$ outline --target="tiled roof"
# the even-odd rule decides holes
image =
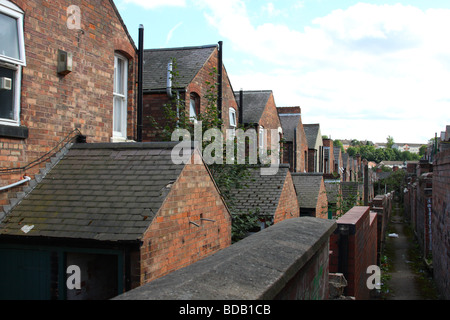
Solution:
[[[174,64],[173,71],[179,74],[174,80],[173,85],[174,88],[185,88],[193,79],[208,60],[218,45],[209,45],[205,46],[159,49],[150,49],[144,51],[143,91],[158,90],[165,90],[167,86],[167,67],[171,59],[176,59],[176,67]]]
[[[294,135],[295,129],[299,123],[301,116],[300,114],[296,115],[287,115],[279,114],[280,121],[282,126],[284,139],[287,141],[294,141]]]
[[[292,173],[292,177],[294,185],[296,189],[298,199],[300,208],[316,208],[319,195],[320,195],[320,189],[323,179],[323,173]]]
[[[269,99],[272,93],[272,90],[262,90],[258,91],[243,91],[243,105],[242,109],[243,115],[243,122],[247,124],[255,123],[259,123],[261,117],[263,113]],[[236,97],[240,96],[237,90],[235,93]]]
[[[318,124],[303,124],[304,129],[308,144],[308,148],[311,149],[316,149],[316,145],[318,137],[320,130],[320,125]]]
[[[281,194],[289,169],[289,165],[284,164],[280,164],[277,173],[274,175],[261,175],[261,167],[249,167],[250,176],[244,182],[245,186],[241,189],[236,189],[231,192],[232,203],[229,203],[230,211],[233,213],[243,213],[254,212],[255,210],[259,210],[259,214],[269,216],[275,214]]]
[[[117,241],[138,240],[149,226],[170,190],[171,184],[176,181],[184,166],[174,164],[171,160],[171,150],[174,143],[127,143],[111,144],[75,144],[63,159],[53,168],[36,188],[16,206],[0,224],[0,235],[20,235]],[[34,226],[28,233],[24,233],[21,229],[25,225]]]

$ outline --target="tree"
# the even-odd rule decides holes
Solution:
[[[394,138],[389,135],[387,138],[387,147],[388,149],[392,149],[392,145],[393,146],[395,142],[394,143]]]
[[[340,147],[341,148],[341,152],[343,153],[345,152],[343,144],[340,140],[337,139],[333,141],[333,145],[336,147]]]

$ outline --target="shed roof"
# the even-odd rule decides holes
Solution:
[[[217,45],[207,45],[203,46],[188,47],[159,49],[152,49],[144,50],[143,91],[161,90],[165,90],[167,86],[167,69],[168,63],[173,59],[177,60],[173,71],[178,73],[173,84],[173,88],[184,88],[188,86],[202,67],[203,67],[217,47]]]
[[[296,189],[298,199],[300,208],[316,208],[318,199],[319,198],[321,185],[323,182],[323,173],[292,173],[292,177],[294,185]]]
[[[228,204],[232,213],[243,213],[254,212],[254,210],[259,210],[259,214],[267,216],[274,215],[277,209],[279,201],[287,175],[289,171],[289,164],[280,164],[277,173],[274,175],[261,175],[261,167],[249,167],[250,176],[243,182],[244,186],[242,189],[234,189],[231,193],[232,203]]]
[[[138,241],[149,226],[160,208],[172,185],[177,179],[184,167],[184,164],[174,164],[171,160],[171,151],[173,143],[107,143],[103,144],[75,144],[66,155],[46,176],[10,213],[0,224],[0,235],[19,235],[85,239],[109,241]],[[28,233],[24,233],[21,229],[25,225],[34,226]]]

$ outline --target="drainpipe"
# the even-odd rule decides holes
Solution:
[[[167,68],[167,74],[166,91],[169,98],[172,98],[172,76],[173,66],[173,62],[171,59],[168,63]]]
[[[297,128],[294,128],[294,132],[293,145],[292,149],[293,155],[293,172],[297,172]]]
[[[243,93],[243,89],[240,89],[239,98],[239,124],[243,125],[243,108],[244,102]]]
[[[0,187],[0,191],[2,191],[18,186],[27,182],[31,180],[31,178],[27,176],[24,176],[24,179],[12,184],[2,187]]]
[[[144,49],[143,45],[144,39],[144,28],[142,24],[140,24],[139,29],[139,36],[138,69],[138,84],[137,113],[137,142],[142,142],[143,120],[143,53]]]
[[[217,103],[218,113],[219,119],[222,119],[222,91],[223,71],[223,41],[219,41],[218,63],[218,96]]]

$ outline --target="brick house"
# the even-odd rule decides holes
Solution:
[[[278,113],[282,127],[284,140],[283,147],[283,163],[289,163],[291,172],[307,172],[308,170],[307,166],[308,162],[308,145],[301,117],[301,107],[277,107]]]
[[[10,299],[108,299],[201,259],[230,245],[231,239],[231,217],[206,166],[202,160],[194,162],[193,157],[199,157],[198,149],[191,149],[190,156],[192,162],[177,164],[170,160],[174,142],[162,143],[121,143],[75,144],[61,158],[39,184],[12,209],[10,213],[0,224],[0,283],[7,285],[0,288],[0,297]],[[66,288],[66,268],[72,265],[80,266],[81,289]]]
[[[324,159],[324,173],[327,174],[331,174],[335,172],[337,173],[335,170],[335,164],[334,149],[333,140],[329,139],[323,139]]]
[[[324,160],[323,143],[322,136],[319,124],[303,124],[308,143],[308,172],[324,172],[323,167],[324,169]]]
[[[112,0],[87,1],[57,0],[50,2],[42,0],[27,1],[23,0],[8,1],[0,0],[0,13],[2,34],[0,40],[0,77],[5,85],[0,91],[0,187],[11,186],[0,192],[0,216],[4,207],[27,182],[22,176],[33,178],[45,164],[60,142],[66,142],[81,133],[91,142],[125,141],[135,139],[135,94],[137,50]]]
[[[335,164],[334,172],[339,174],[340,175],[340,179],[342,182],[344,174],[343,165],[343,158],[342,149],[339,147],[335,147],[333,148],[334,160],[334,166]]]
[[[326,190],[322,173],[292,173],[292,180],[293,180],[300,208],[300,216],[309,216],[326,219],[329,218],[328,213],[328,205],[327,190]]]
[[[143,78],[144,104],[143,108],[144,120],[143,137],[144,141],[157,141],[162,139],[152,126],[151,117],[160,125],[165,124],[164,106],[174,100],[179,99],[186,114],[191,118],[196,118],[198,114],[205,112],[208,104],[207,96],[212,84],[221,83],[217,92],[217,105],[223,124],[223,130],[236,128],[239,118],[237,102],[226,70],[222,62],[222,46],[220,41],[218,45],[210,45],[190,47],[144,50],[144,71]]]
[[[258,147],[259,150],[270,150],[272,142],[271,138],[272,134],[270,130],[276,130],[278,133],[280,141],[283,137],[283,132],[280,119],[278,115],[277,109],[273,93],[271,90],[264,90],[246,91],[242,90],[234,93],[238,98],[242,116],[242,120],[239,122],[247,129],[252,128],[256,130]],[[280,163],[283,163],[283,154],[280,153]],[[282,143],[278,144],[278,152],[281,151]]]
[[[260,217],[261,229],[265,228],[268,223],[277,223],[281,221],[295,217],[299,217],[300,212],[293,180],[287,164],[280,164],[277,173],[273,175],[261,175],[261,167],[257,166],[247,168],[251,174],[243,183],[243,187],[239,189],[233,189],[231,192],[231,199],[228,205],[232,214],[242,214],[257,213]]]

